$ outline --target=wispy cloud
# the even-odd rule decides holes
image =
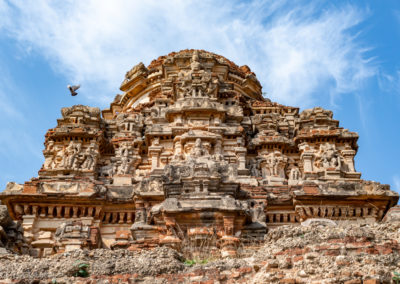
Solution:
[[[376,70],[365,56],[366,46],[361,45],[353,29],[365,19],[365,14],[352,6],[328,7],[321,13],[316,13],[316,4],[311,4],[307,1],[279,1],[249,1],[245,3],[238,1],[201,1],[197,2],[180,0],[168,1],[76,1],[57,2],[42,0],[9,2],[0,0],[0,16],[3,20],[3,29],[7,35],[17,40],[23,50],[32,50],[46,56],[56,71],[64,75],[72,82],[82,82],[82,94],[91,99],[110,101],[116,92],[125,72],[140,61],[147,63],[157,56],[186,48],[201,48],[221,54],[240,64],[247,64],[255,71],[269,97],[291,105],[310,106],[316,96],[331,99],[338,94],[351,92],[357,89],[364,80],[374,75]]]
[[[400,70],[396,70],[398,71],[393,73],[394,74],[389,74],[384,72],[380,72],[378,78],[378,82],[380,90],[381,90],[388,93],[400,94]]]

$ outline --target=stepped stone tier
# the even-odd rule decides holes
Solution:
[[[360,179],[361,173],[356,171],[354,160],[357,150],[357,134],[341,127],[331,111],[318,107],[299,112],[299,108],[281,105],[263,97],[262,88],[254,73],[246,66],[239,67],[224,57],[202,50],[185,50],[160,57],[147,67],[142,62],[127,72],[121,87],[124,95],[117,95],[107,110],[80,105],[63,108],[56,127],[49,130],[45,137],[44,162],[38,176],[22,185],[9,182],[0,199],[7,206],[12,219],[21,221],[25,238],[32,254],[42,256],[78,248],[145,249],[157,246],[168,246],[179,249],[189,241],[196,247],[213,240],[218,252],[225,256],[235,255],[236,247],[262,240],[268,229],[287,224],[296,225],[311,219],[329,219],[335,222],[379,222],[388,210],[398,202],[398,195],[386,185]]]

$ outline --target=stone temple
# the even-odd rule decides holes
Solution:
[[[357,134],[341,127],[330,111],[318,107],[299,112],[299,108],[281,105],[263,97],[262,88],[254,73],[246,66],[239,67],[224,57],[201,50],[184,50],[155,59],[148,67],[140,63],[127,72],[120,88],[123,94],[117,95],[107,110],[80,105],[63,108],[56,127],[48,130],[45,136],[44,163],[37,176],[21,185],[11,182],[0,196],[1,203],[7,206],[10,215],[20,227],[14,226],[15,234],[23,234],[25,247],[15,241],[14,250],[27,250],[38,257],[79,248],[102,248],[136,250],[164,246],[180,249],[183,242],[191,241],[195,245],[212,239],[221,256],[234,256],[238,247],[263,239],[267,231],[282,225],[296,225],[309,221],[372,223],[381,220],[389,209],[398,203],[398,195],[386,185],[360,179],[361,173],[356,170],[354,160],[357,150]]]

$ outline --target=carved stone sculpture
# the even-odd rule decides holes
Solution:
[[[262,86],[248,66],[239,66],[222,56],[202,50],[184,50],[155,59],[148,67],[140,63],[127,72],[120,88],[123,93],[117,95],[108,108],[103,110],[81,105],[63,108],[56,126],[48,131],[45,136],[44,163],[37,177],[21,184],[10,183],[0,197],[1,202],[7,206],[10,216],[22,225],[26,242],[34,255],[40,256],[77,248],[147,249],[163,245],[181,249],[185,240],[193,241],[194,250],[201,240],[214,239],[223,256],[234,256],[239,245],[247,245],[262,240],[268,229],[283,225],[298,225],[308,219],[329,220],[336,222],[373,222],[382,220],[387,210],[397,203],[398,195],[386,185],[360,179],[361,173],[356,171],[355,158],[358,149],[356,133],[340,127],[332,112],[318,107],[300,112],[299,108],[281,105],[262,96]],[[5,238],[17,229],[0,224],[0,238],[2,243],[8,242]]]

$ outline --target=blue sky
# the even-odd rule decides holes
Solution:
[[[394,190],[400,191],[399,143],[400,137],[400,1],[177,1],[14,1],[0,0],[0,192],[9,180],[21,183],[36,176],[43,162],[42,152],[45,131],[55,126],[61,107],[77,104],[85,104],[106,108],[117,93],[126,71],[141,61],[148,65],[152,59],[170,52],[188,48],[204,49],[223,55],[240,65],[246,64],[256,73],[268,97],[275,101],[303,109],[319,106],[333,110],[335,119],[340,120],[343,127],[359,133],[359,149],[356,159],[356,169],[363,173],[362,178],[390,184]],[[66,84],[82,83],[79,94],[76,98],[69,95]]]

